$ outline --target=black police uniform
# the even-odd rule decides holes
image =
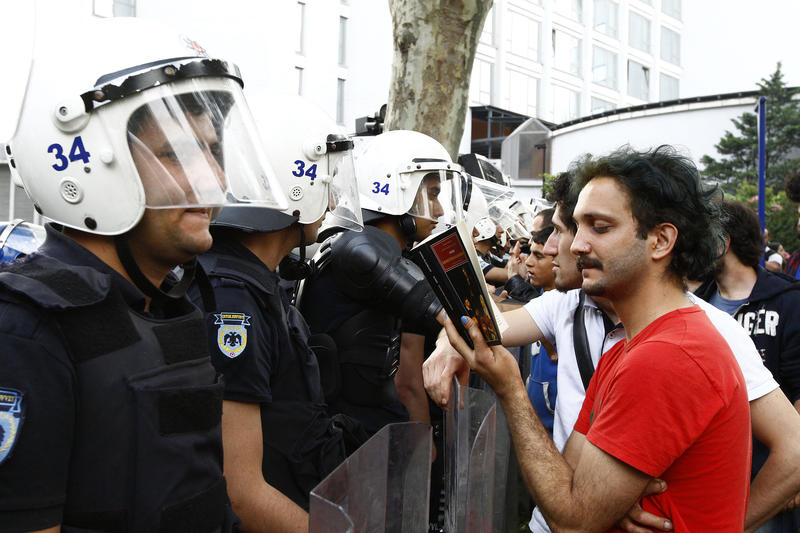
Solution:
[[[340,375],[333,376],[323,375],[323,386],[339,393],[328,399],[332,412],[346,414],[359,420],[371,435],[388,423],[408,421],[408,412],[398,398],[393,378],[399,365],[400,338],[403,331],[425,334],[440,329],[435,319],[442,307],[419,268],[403,256],[401,247],[390,234],[371,226],[366,226],[362,232],[345,231],[332,237],[322,245],[322,250],[330,250],[319,263],[318,273],[304,284],[300,306],[313,334],[325,333],[331,336],[336,344]],[[325,380],[341,380],[337,387],[329,387]]]
[[[308,508],[310,491],[345,458],[344,446],[340,430],[332,425],[325,408],[316,358],[308,345],[308,327],[299,312],[288,303],[288,297],[279,286],[279,277],[245,247],[237,242],[215,239],[215,244],[209,252],[200,257],[201,264],[211,280],[218,309],[208,316],[208,335],[213,364],[225,377],[225,400],[260,404],[264,452],[262,470],[265,480],[302,507]],[[199,300],[199,290],[191,293]]]
[[[202,315],[186,298],[144,311],[145,300],[136,288],[85,248],[48,226],[47,238],[40,251],[0,271],[0,440],[0,532],[46,528],[61,523],[64,532],[115,531],[231,531],[234,518],[228,502],[222,471],[221,420],[222,384],[209,360]]]

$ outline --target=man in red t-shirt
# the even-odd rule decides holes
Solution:
[[[553,531],[609,531],[640,497],[644,509],[672,519],[675,531],[742,531],[749,492],[750,456],[750,421],[744,380],[730,349],[700,309],[685,297],[683,278],[699,279],[712,265],[717,254],[719,231],[716,204],[702,187],[695,165],[667,146],[643,153],[624,148],[600,159],[583,159],[572,171],[581,190],[573,216],[579,226],[570,250],[577,255],[585,293],[609,299],[624,325],[627,338],[604,355],[591,382],[579,419],[561,457],[526,399],[515,359],[502,347],[487,347],[473,321],[464,319],[476,348],[471,351],[448,320],[446,327],[450,341],[495,390],[507,415],[520,466],[529,489]],[[641,497],[653,476],[667,481],[664,492]]]

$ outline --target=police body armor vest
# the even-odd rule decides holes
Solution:
[[[307,510],[310,491],[346,458],[340,429],[333,426],[327,415],[315,356],[307,344],[307,328],[299,312],[289,305],[285,306],[277,283],[273,295],[267,292],[264,279],[266,271],[255,266],[252,262],[229,255],[216,254],[212,251],[200,257],[201,264],[211,278],[226,278],[242,283],[256,300],[260,311],[281,327],[291,353],[285,353],[280,356],[296,358],[304,379],[305,399],[283,399],[277,389],[282,386],[294,387],[294,384],[276,383],[272,375],[273,399],[268,408],[261,410],[262,429],[270,429],[262,432],[265,446],[263,468],[265,480]],[[287,465],[269,464],[284,460]],[[285,479],[287,472],[292,479]]]
[[[228,502],[222,470],[221,423],[222,384],[208,358],[203,314],[185,299],[175,303],[183,312],[174,318],[156,319],[132,311],[108,276],[88,267],[73,266],[45,256],[37,256],[0,273],[0,283],[43,309],[55,319],[75,369],[77,414],[62,527],[63,532],[90,532],[95,531],[230,532],[234,518]]]
[[[420,270],[414,263],[402,256],[402,249],[390,234],[368,225],[362,232],[347,231],[333,236],[321,246],[315,259],[319,276],[331,270],[340,288],[350,297],[364,304],[364,309],[345,320],[331,335],[337,345],[339,362],[341,369],[341,397],[352,404],[370,407],[378,407],[398,400],[393,378],[398,369],[403,319],[434,321],[441,307]],[[314,305],[302,299],[306,286],[301,288],[299,305]]]

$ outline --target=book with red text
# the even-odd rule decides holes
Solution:
[[[475,319],[488,345],[497,345],[501,343],[501,329],[498,322],[499,312],[489,294],[472,240],[466,228],[466,224],[463,219],[456,225],[440,233],[431,236],[412,248],[409,256],[422,270],[440,301],[445,311],[469,346],[473,347],[471,339],[460,320],[460,316],[468,316]]]

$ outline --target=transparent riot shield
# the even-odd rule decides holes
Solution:
[[[444,433],[445,449],[445,492],[446,496],[445,529],[448,533],[476,532],[487,533],[494,531],[496,410],[496,400],[488,392],[461,386],[454,380],[450,400],[451,409],[446,413]]]
[[[494,499],[494,519],[493,524],[495,533],[512,532],[517,531],[518,519],[518,506],[519,500],[528,498],[527,489],[521,489],[525,492],[520,494],[520,476],[519,469],[511,442],[510,432],[505,414],[493,390],[479,375],[471,373],[469,381],[469,388],[486,392],[496,403],[497,410],[496,417],[495,442]],[[508,348],[519,362],[519,351],[514,348]]]
[[[372,437],[310,492],[309,533],[418,533],[427,529],[428,519],[431,454],[432,439],[430,426],[419,422],[388,424]]]

